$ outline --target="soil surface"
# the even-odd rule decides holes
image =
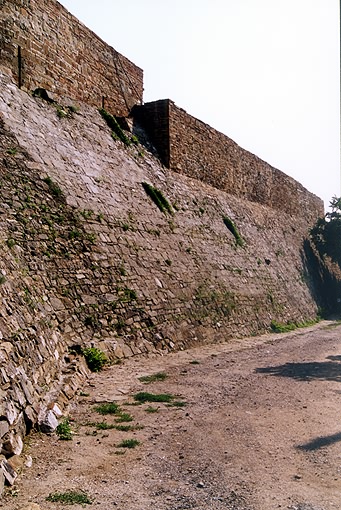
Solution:
[[[341,325],[330,322],[323,322],[315,326],[290,333],[231,341],[226,344],[201,347],[161,357],[130,359],[92,376],[74,404],[70,415],[74,435],[71,441],[60,440],[57,436],[31,435],[26,453],[33,458],[32,468],[25,467],[14,487],[8,490],[0,505],[7,510],[30,508],[28,503],[36,503],[41,510],[82,509],[78,503],[69,508],[63,503],[47,502],[46,497],[57,492],[84,491],[93,502],[89,509],[104,510],[182,510],[186,509],[215,510],[271,510],[280,508],[296,510],[341,510]],[[134,419],[120,424],[136,427],[129,431],[98,429],[98,423],[117,424],[118,415],[101,415],[94,408],[100,404],[114,401]],[[168,393],[174,396],[173,405],[162,403],[145,403],[135,406],[133,395],[142,391],[156,394]],[[140,381],[139,377],[159,372],[167,373],[167,379],[146,384]],[[134,448],[118,447],[123,439],[135,439],[141,443]]]

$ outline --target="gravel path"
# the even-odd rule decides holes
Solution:
[[[271,510],[280,508],[296,510],[341,510],[341,326],[336,323],[322,322],[316,326],[286,334],[265,336],[194,349],[151,359],[131,359],[91,377],[71,412],[74,436],[72,441],[61,441],[55,436],[32,435],[26,452],[33,456],[33,465],[20,476],[16,485],[0,502],[0,506],[9,510],[26,509],[31,501],[44,510],[57,510],[66,508],[64,504],[45,501],[48,494],[70,490],[85,491],[93,501],[92,508],[99,510],[185,510]],[[134,426],[134,431],[98,430],[95,423],[117,424],[117,415],[104,416],[95,411],[96,404],[114,401],[119,403],[122,410],[133,417],[133,421],[121,424]],[[134,405],[133,395],[141,391],[172,394],[177,404],[149,403]],[[139,381],[140,376],[166,372],[167,379],[146,384]],[[141,443],[135,448],[117,447],[123,439],[135,439]],[[83,506],[76,504],[72,508],[80,510]],[[148,412],[151,407],[158,412]]]

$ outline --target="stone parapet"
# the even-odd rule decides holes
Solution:
[[[173,101],[167,99],[149,103],[134,108],[133,115],[144,126],[157,150],[162,161],[169,169],[181,174],[206,183],[230,194],[280,210],[296,216],[301,215],[306,215],[312,219],[323,214],[323,201],[306,190],[301,184],[281,171],[273,167],[258,157],[237,145],[233,140],[201,121],[190,115],[184,110],[176,106]]]

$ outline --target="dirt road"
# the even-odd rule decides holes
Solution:
[[[285,334],[233,341],[227,344],[198,348],[152,359],[128,360],[121,365],[113,366],[92,377],[71,413],[74,436],[72,441],[62,441],[55,437],[32,435],[28,452],[33,458],[33,465],[20,476],[17,484],[0,503],[7,510],[26,508],[33,501],[43,510],[66,509],[65,504],[46,501],[48,494],[70,490],[85,491],[93,501],[92,508],[99,510],[182,510],[186,509],[215,510],[271,510],[280,508],[296,510],[341,510],[341,326],[335,323],[324,322],[314,327]],[[99,403],[117,401],[124,412],[132,415],[133,421],[123,423],[138,428],[128,431],[98,429],[98,423],[115,424],[116,415],[100,415],[94,408]],[[172,394],[180,404],[148,403],[134,405],[133,395],[141,391]],[[168,376],[165,380],[146,384],[139,381],[139,377],[164,371]],[[141,443],[134,448],[117,447],[123,439],[135,439]],[[81,510],[82,505],[76,504],[72,508]]]

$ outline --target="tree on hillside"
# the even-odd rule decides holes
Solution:
[[[332,261],[337,263],[341,269],[341,199],[334,196],[330,203],[331,212],[326,213],[325,217],[318,219],[314,227],[310,230],[311,239],[319,253],[321,257],[329,256]]]

